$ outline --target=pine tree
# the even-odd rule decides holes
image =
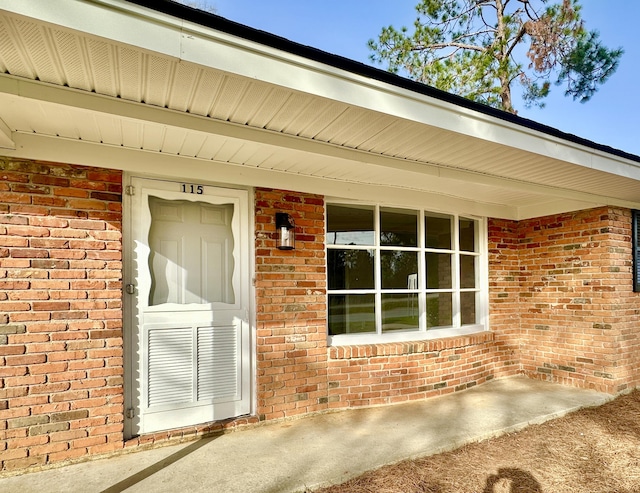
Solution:
[[[418,15],[412,33],[405,26],[399,30],[391,26],[383,28],[377,40],[369,40],[373,62],[388,63],[389,70],[449,92],[514,113],[512,91],[514,84],[522,85],[524,105],[544,107],[544,98],[549,94],[552,84],[565,85],[565,94],[583,102],[588,101],[598,89],[616,70],[623,52],[621,48],[609,49],[602,45],[597,31],[586,31],[578,0],[564,0],[560,3],[552,4],[547,0],[423,0],[415,7]]]

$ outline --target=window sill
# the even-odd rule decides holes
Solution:
[[[395,341],[383,340],[379,335],[376,342],[365,342],[364,340],[356,342],[357,338],[352,335],[348,336],[349,342],[338,342],[332,341],[332,345],[329,349],[329,359],[346,359],[381,356],[427,353],[486,343],[494,340],[494,333],[476,328],[464,333],[459,329],[454,330],[448,329],[434,330],[423,334],[411,333],[403,333],[414,337],[410,340],[399,340]]]

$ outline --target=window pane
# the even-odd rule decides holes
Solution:
[[[461,218],[459,221],[459,230],[460,246],[460,250],[466,251],[477,252],[476,237],[476,229],[477,221],[469,219]]]
[[[335,205],[330,205],[327,205],[327,243],[341,245],[374,245],[375,238],[374,227],[374,207],[366,207]]]
[[[427,328],[433,327],[450,326],[452,325],[452,293],[431,293],[427,295]]]
[[[417,289],[418,255],[416,252],[393,251],[381,251],[381,267],[382,289]]]
[[[460,282],[460,288],[476,288],[476,270],[475,266],[477,257],[469,255],[460,255],[460,273],[461,277]]]
[[[338,289],[342,290],[355,289],[374,289],[374,250],[348,250],[330,249],[327,251],[328,273],[328,285],[329,289]]]
[[[419,325],[418,310],[418,293],[410,294],[382,294],[382,331],[385,332],[397,330],[418,330]]]
[[[328,299],[329,305],[328,323],[330,335],[357,333],[375,332],[375,296],[372,294],[364,295],[329,295]]]
[[[476,292],[463,292],[460,294],[461,302],[461,321],[462,325],[466,325],[473,324],[477,323],[476,314]]]
[[[201,304],[218,302],[231,304],[235,302],[235,297],[232,280],[235,266],[233,254],[234,242],[232,227],[233,204],[217,205],[179,200],[166,200],[155,197],[149,197],[149,208],[151,215],[151,224],[149,232],[149,269],[151,276],[151,285],[149,295],[149,305],[154,306],[167,303],[186,304]]]
[[[451,249],[452,245],[452,238],[451,227],[452,221],[450,216],[445,216],[427,215],[425,218],[425,243],[427,248]]]
[[[417,212],[413,212],[394,209],[386,209],[382,208],[380,215],[381,226],[380,237],[380,244],[384,246],[417,246],[418,241],[417,224]]]
[[[425,253],[427,277],[427,289],[452,289],[452,283],[451,254]]]

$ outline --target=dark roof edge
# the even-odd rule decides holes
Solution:
[[[580,145],[640,163],[640,156],[598,143],[516,115],[455,95],[392,73],[342,56],[329,53],[316,48],[301,44],[271,33],[250,27],[214,14],[180,4],[170,0],[126,0],[126,1],[235,36],[292,54],[296,55],[358,75],[369,78],[424,95],[465,108]]]

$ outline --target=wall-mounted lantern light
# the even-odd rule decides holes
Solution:
[[[293,250],[295,246],[295,223],[293,219],[289,214],[277,212],[275,216],[277,235],[276,243],[279,250]]]

